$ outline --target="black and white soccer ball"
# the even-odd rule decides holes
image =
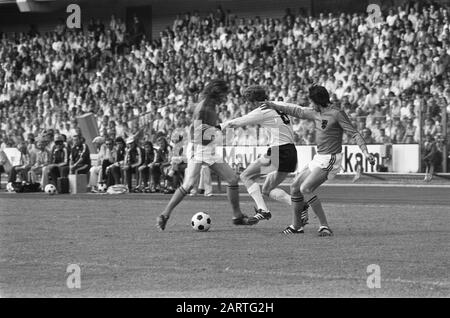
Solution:
[[[99,183],[97,186],[98,192],[102,193],[106,193],[106,192],[108,188],[106,184],[104,183]]]
[[[57,193],[57,191],[56,187],[52,184],[47,184],[44,189],[44,192],[48,194],[49,195],[53,195]]]
[[[211,226],[211,217],[206,213],[202,212],[198,212],[193,216],[191,220],[191,224],[192,228],[196,231],[205,232],[209,230]]]

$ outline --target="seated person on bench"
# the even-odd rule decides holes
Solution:
[[[63,135],[57,135],[55,138],[55,144],[51,152],[50,159],[50,164],[44,167],[42,175],[42,188],[44,188],[47,184],[51,183],[56,186],[58,177],[66,177],[68,176],[63,174],[63,170],[68,171],[69,161],[69,151],[65,143]]]
[[[102,145],[98,154],[97,163],[96,165],[91,167],[90,172],[90,180],[89,185],[95,193],[97,185],[105,182],[107,176],[106,172],[106,168],[114,163],[116,155],[116,150],[114,146],[114,142],[111,138],[107,138],[104,144]]]
[[[10,172],[8,182],[16,182],[17,178],[17,176],[19,176],[21,180],[19,181],[27,181],[27,176],[30,169],[32,165],[31,158],[27,148],[27,145],[25,141],[23,141],[18,144],[17,148],[21,153],[20,158],[19,165],[13,166]]]
[[[169,160],[170,164],[166,169],[166,179],[167,185],[164,194],[173,194],[177,188],[181,185],[185,170],[187,166],[186,145],[184,141],[184,137],[180,134],[172,134],[172,140],[173,146],[170,154],[171,156]]]
[[[12,166],[6,154],[3,150],[0,149],[0,177],[2,173],[10,174],[12,167]],[[0,180],[0,188],[1,186],[1,178]]]
[[[112,185],[121,184],[121,166],[123,166],[126,152],[124,139],[121,137],[117,137],[115,141],[115,155],[113,164],[109,165],[106,169],[107,181],[107,185],[108,187]]]
[[[138,177],[138,168],[142,163],[143,155],[142,150],[136,143],[133,136],[127,139],[127,148],[123,167],[122,165],[122,169],[126,183],[130,192],[133,191],[138,193],[139,187],[138,188],[139,182],[137,184],[136,189],[132,189],[132,175],[134,174]]]
[[[49,151],[45,148],[46,143],[42,140],[38,140],[36,144],[36,149],[32,151],[31,155],[33,164],[30,168],[28,174],[28,178],[30,183],[37,183],[37,175],[43,173],[44,167],[48,165],[50,160],[50,155]]]
[[[73,146],[70,153],[70,157],[69,174],[87,174],[91,166],[90,152],[88,147],[85,143],[83,137],[79,135],[73,135]]]

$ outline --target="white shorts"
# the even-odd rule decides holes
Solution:
[[[204,146],[205,145],[200,145],[189,143],[187,149],[188,149],[187,154],[187,158],[188,156],[190,162],[198,163],[202,163],[208,166],[210,166],[214,164],[223,162],[222,154],[217,152],[217,147],[214,143]]]
[[[313,159],[308,165],[309,169],[311,170],[314,168],[319,168],[323,170],[328,172],[327,179],[330,180],[334,178],[339,171],[340,173],[341,167],[342,157],[342,153],[338,154],[328,155],[316,154],[315,155]]]

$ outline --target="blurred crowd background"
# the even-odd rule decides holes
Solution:
[[[450,89],[448,71],[450,53],[449,8],[418,2],[393,8],[383,14],[380,21],[375,21],[366,14],[320,14],[314,17],[287,8],[282,18],[243,18],[220,7],[206,15],[195,11],[180,14],[153,42],[146,38],[137,17],[131,27],[126,28],[125,23],[114,16],[108,21],[92,20],[80,29],[69,29],[62,23],[52,32],[41,33],[34,27],[26,33],[0,34],[0,148],[15,147],[24,142],[30,147],[47,136],[64,135],[70,146],[73,137],[81,134],[76,117],[89,112],[96,114],[101,138],[108,139],[135,137],[137,145],[144,147],[145,141],[157,145],[156,139],[163,136],[169,140],[174,131],[186,131],[191,122],[193,108],[204,85],[211,79],[222,78],[229,82],[230,92],[226,101],[217,110],[222,121],[244,115],[249,111],[241,95],[242,88],[253,84],[266,85],[271,98],[308,106],[307,91],[312,82],[324,85],[331,93],[333,103],[347,112],[355,125],[369,144],[410,143],[423,143],[424,149],[433,143],[433,153],[439,154],[445,141],[442,113],[450,113]],[[306,120],[292,119],[298,145],[313,145],[315,141],[315,123]],[[235,129],[231,145],[266,145],[267,139],[258,139],[260,129]],[[346,137],[345,144],[354,142]]]

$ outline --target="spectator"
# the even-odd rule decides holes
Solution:
[[[375,143],[384,144],[391,144],[392,142],[389,136],[386,135],[385,130],[384,128],[380,128],[378,137],[375,138]]]
[[[411,144],[416,142],[415,138],[416,130],[417,129],[413,124],[413,119],[409,119],[408,118],[407,123],[405,130],[405,133],[403,137],[402,142],[403,143]]]
[[[43,190],[47,184],[51,183],[56,186],[58,177],[68,177],[63,172],[68,171],[69,161],[69,150],[65,144],[64,136],[59,135],[55,137],[55,144],[52,149],[50,153],[49,164],[45,166],[42,172],[42,178],[41,185]]]
[[[394,121],[394,126],[391,134],[393,142],[396,143],[401,143],[405,134],[405,129],[399,118],[395,118]]]
[[[372,133],[370,129],[368,128],[366,128],[362,130],[362,136],[367,144],[374,144],[375,142],[372,136]]]
[[[34,134],[30,133],[27,137],[27,149],[30,154],[36,149],[35,143],[35,139]]]
[[[434,123],[434,121],[430,118],[429,117],[425,119],[425,123],[423,127],[423,132],[425,136],[429,135],[432,136],[436,134],[436,129]]]
[[[372,134],[373,140],[374,138],[375,143],[379,143],[380,138],[381,134],[381,129],[385,129],[382,126],[381,120],[379,119],[375,119],[375,123],[373,127],[371,128]]]
[[[380,103],[380,99],[375,87],[372,87],[370,90],[369,94],[366,96],[363,107],[364,107],[364,111],[365,110],[373,109],[376,105]]]
[[[113,140],[108,137],[103,145],[102,145],[98,154],[97,161],[96,165],[90,168],[90,178],[89,185],[93,191],[93,192],[97,192],[97,188],[98,184],[106,183],[106,168],[113,164],[115,161],[116,153],[116,149],[115,149]]]
[[[127,145],[126,152],[124,160],[124,164],[122,168],[124,176],[128,186],[129,191],[139,192],[139,179],[135,189],[132,189],[132,175],[134,174],[138,177],[138,167],[140,167],[143,161],[142,149],[136,145],[134,137],[129,137],[127,140]]]
[[[22,182],[23,181],[27,181],[27,176],[31,166],[32,166],[32,162],[27,148],[27,144],[23,141],[19,143],[18,147],[17,147],[21,154],[20,155],[19,165],[13,166],[10,172],[9,179],[8,183],[9,182],[16,182],[17,180],[17,176],[19,176]]]
[[[0,178],[2,173],[10,174],[12,167],[12,166],[5,152],[1,149],[0,150]],[[0,187],[1,185],[1,177],[0,179]]]
[[[34,164],[30,168],[28,175],[28,179],[30,183],[37,183],[37,175],[40,174],[42,175],[44,167],[50,163],[50,155],[49,151],[45,148],[46,143],[42,140],[38,140],[36,147],[36,150],[32,151],[30,155],[32,157],[31,162]]]
[[[424,149],[424,154],[425,172],[425,176],[424,181],[429,182],[432,180],[434,172],[435,172],[435,168],[439,163],[440,158],[435,140],[434,139],[431,135],[427,135],[425,140]]]
[[[170,152],[170,147],[166,139],[161,135],[157,140],[158,148],[156,152],[155,158],[154,162],[150,164],[150,172],[152,179],[152,186],[150,190],[151,193],[162,191],[160,187],[161,181],[161,177],[164,171],[165,166],[169,165]]]
[[[173,144],[171,152],[171,156],[169,160],[170,164],[167,170],[166,177],[167,185],[164,194],[170,194],[174,193],[176,188],[177,188],[181,185],[185,170],[187,166],[186,145],[183,138],[183,135],[179,134],[172,134],[172,140],[171,140]]]
[[[149,182],[150,176],[150,166],[152,162],[153,164],[155,157],[155,150],[151,141],[146,141],[144,144],[143,158],[143,162],[141,166],[138,168],[140,184],[140,192],[150,193],[150,186]]]
[[[123,167],[126,153],[126,149],[125,140],[121,137],[117,137],[115,140],[115,155],[114,162],[106,168],[107,180],[107,185],[108,187],[112,185],[121,184],[122,177],[122,171],[121,167]]]
[[[69,173],[72,174],[86,174],[86,176],[89,171],[91,166],[90,154],[88,146],[86,145],[82,136],[77,134],[73,136],[72,141],[73,139],[73,147],[71,148],[69,164]]]

